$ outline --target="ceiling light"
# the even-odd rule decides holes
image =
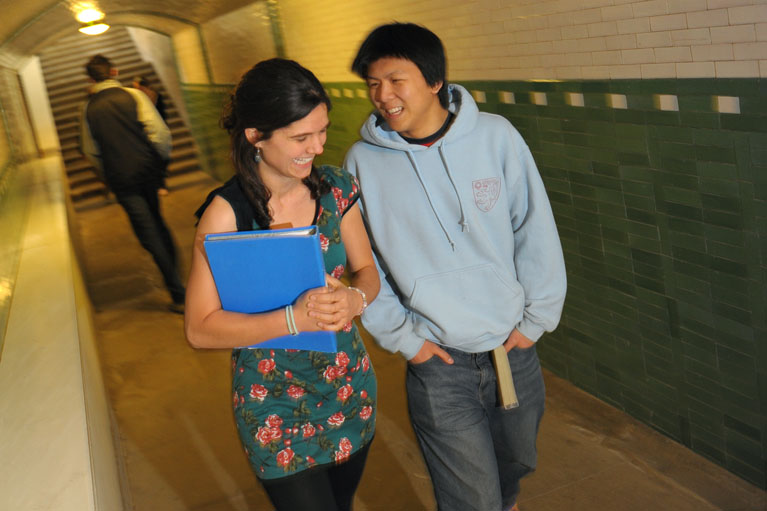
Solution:
[[[94,8],[86,8],[76,13],[76,18],[79,22],[84,23],[91,23],[100,20],[104,18],[104,13]]]
[[[107,24],[103,23],[95,23],[91,22],[79,28],[79,31],[88,35],[98,35],[103,33],[111,27]]]

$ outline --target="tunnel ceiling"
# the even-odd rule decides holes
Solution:
[[[24,56],[36,54],[47,44],[66,34],[76,31],[80,24],[75,20],[72,6],[76,1],[26,0],[0,0],[0,10],[3,20],[0,24],[0,53],[16,56]],[[100,9],[106,14],[106,22],[112,25],[129,25],[152,29],[169,35],[191,25],[199,24],[241,7],[255,3],[251,0],[218,0],[196,1],[168,0],[94,0]]]

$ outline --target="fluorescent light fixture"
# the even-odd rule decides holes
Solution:
[[[79,22],[84,23],[91,23],[100,20],[104,18],[104,13],[94,8],[85,8],[76,14],[76,18]]]
[[[88,35],[98,35],[103,33],[111,27],[107,24],[103,23],[93,24],[95,23],[91,23],[83,26],[79,28],[79,31]]]

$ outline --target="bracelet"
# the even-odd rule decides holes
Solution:
[[[285,311],[286,321],[290,335],[295,336],[299,334],[295,321],[293,310],[293,305],[286,305]]]
[[[348,289],[353,290],[359,293],[362,299],[362,305],[361,309],[357,315],[361,316],[363,312],[364,312],[368,305],[365,292],[358,288],[349,286]]]

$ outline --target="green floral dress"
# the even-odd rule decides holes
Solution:
[[[240,438],[255,474],[261,479],[273,479],[289,476],[310,468],[344,461],[372,439],[375,427],[376,393],[376,378],[368,355],[356,325],[350,322],[337,336],[338,353],[275,349],[236,349],[232,351],[234,415]],[[338,278],[344,273],[346,255],[340,232],[340,223],[344,213],[359,199],[359,188],[355,178],[343,169],[323,165],[319,170],[321,178],[330,185],[330,191],[319,198],[315,223],[319,228],[326,272]],[[199,211],[198,216],[216,194],[229,201],[235,211],[239,231],[260,229],[253,220],[252,212],[237,179],[233,179],[213,192]]]

